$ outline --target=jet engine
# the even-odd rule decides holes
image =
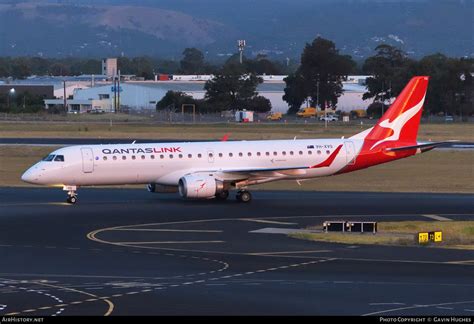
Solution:
[[[179,186],[178,186],[180,195],[184,198],[212,198],[216,196],[220,192],[224,191],[224,183],[221,181],[216,179],[211,175],[203,175],[195,174],[197,175],[190,174],[192,175],[186,175],[179,179]]]

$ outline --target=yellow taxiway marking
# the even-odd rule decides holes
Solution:
[[[120,228],[116,229],[113,229],[113,231],[141,231],[160,232],[181,232],[200,233],[221,233],[224,231],[220,230],[192,230],[172,229],[148,229],[142,228],[144,229],[136,228]]]
[[[115,242],[115,244],[122,245],[131,245],[150,244],[191,244],[210,243],[225,243],[225,241],[219,241],[215,240],[217,241],[158,241],[138,242]]]
[[[249,253],[247,254],[250,255],[257,255],[255,256],[264,255],[270,255],[279,254],[277,255],[284,254],[295,254],[314,253],[319,253],[334,252],[331,250],[307,250],[303,251],[285,251],[267,252]]]
[[[216,219],[200,219],[188,221],[177,221],[157,223],[131,224],[98,229],[90,232],[85,236],[90,240],[99,243],[117,246],[139,248],[149,250],[162,250],[178,252],[215,253],[225,255],[252,255],[249,253],[211,250],[191,249],[151,246],[143,246],[121,242],[109,241],[98,237],[102,233],[123,228],[154,226],[160,226],[184,224],[209,223],[214,222],[245,221],[255,221],[255,219],[243,218],[218,218]],[[314,219],[335,217],[344,218],[377,217],[387,217],[414,216],[410,213],[408,214],[387,214],[383,215],[377,214],[369,215],[371,214],[362,215],[358,214],[336,215],[316,215],[294,216],[282,216],[262,217],[256,220],[262,221],[282,219],[287,220],[301,218],[307,219],[316,218]],[[370,259],[338,258],[340,260],[346,260],[390,262],[402,262],[428,264],[450,264],[442,261],[427,261],[405,260]],[[278,255],[264,254],[260,256],[267,257],[305,258],[309,258],[314,259],[319,257],[311,256]],[[474,214],[444,214],[447,215],[453,215],[470,216]],[[295,223],[281,223],[286,225]],[[418,217],[422,214],[416,214]]]
[[[239,220],[246,221],[261,223],[279,224],[284,225],[295,225],[299,223],[283,222],[277,221],[273,221],[261,219],[254,219],[244,218]]]
[[[54,288],[70,291],[89,296],[89,297],[93,297],[96,298],[94,299],[100,298],[96,295],[90,293],[75,289],[71,288],[54,285],[36,281],[33,281],[33,283],[44,286]],[[113,312],[114,308],[114,304],[108,299],[105,299],[101,298],[99,299],[103,301],[108,304],[108,308],[104,316],[108,316]],[[68,306],[66,305],[68,304],[61,304],[61,306],[55,305],[58,307]],[[77,305],[80,302],[76,302]],[[75,303],[70,303],[73,304]]]

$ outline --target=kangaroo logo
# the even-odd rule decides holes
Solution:
[[[397,117],[391,122],[387,119],[379,123],[378,126],[391,129],[394,133],[392,135],[375,143],[370,149],[371,150],[378,145],[385,142],[390,141],[396,141],[399,139],[401,131],[406,123],[412,118],[420,111],[423,106],[424,101],[426,96],[423,96],[419,103],[404,112]]]

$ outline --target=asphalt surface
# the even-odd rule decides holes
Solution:
[[[174,194],[159,195],[132,189],[80,189],[78,203],[73,206],[64,203],[65,194],[59,189],[27,188],[0,188],[0,315],[306,315],[474,315],[474,251],[419,247],[391,247],[318,243],[294,239],[282,234],[271,234],[267,232],[318,225],[327,220],[381,221],[414,220],[436,221],[439,217],[457,220],[474,219],[474,204],[473,195],[425,194],[299,192],[254,192],[254,200],[249,204],[241,204],[232,199],[225,202],[203,201],[184,201]]]
[[[0,138],[0,145],[17,145],[56,146],[79,145],[113,144],[129,144],[135,141],[135,143],[161,143],[184,142],[206,142],[206,140],[200,140],[166,139],[139,139],[135,140],[127,139],[82,138],[81,138]],[[447,143],[438,147],[442,149],[470,150],[474,149],[474,142],[454,142],[452,143]],[[228,140],[232,142],[232,139]]]

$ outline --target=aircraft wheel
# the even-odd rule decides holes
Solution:
[[[77,201],[77,197],[75,196],[71,196],[67,198],[67,202],[70,204],[75,204]]]
[[[216,199],[219,200],[225,200],[227,199],[229,195],[229,191],[228,190],[224,190],[216,194]]]
[[[252,200],[252,196],[250,192],[245,190],[243,190],[238,192],[236,197],[238,201],[246,203],[250,202]]]

